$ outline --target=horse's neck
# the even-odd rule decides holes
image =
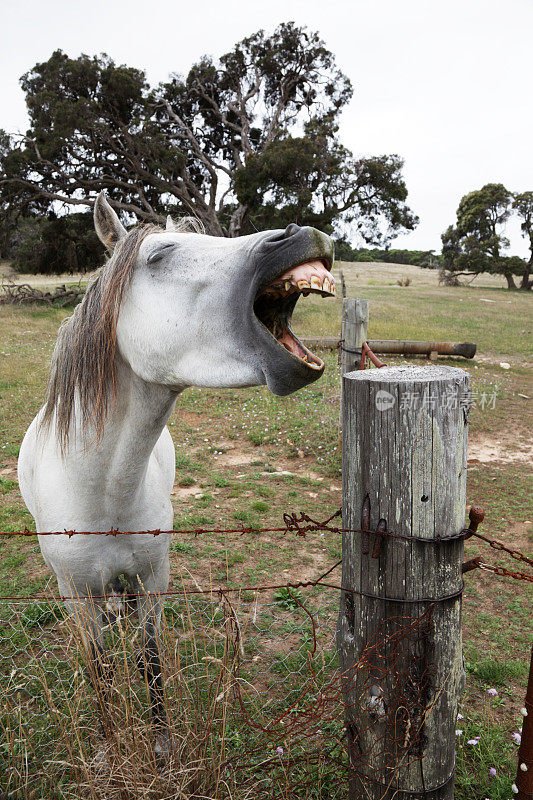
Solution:
[[[89,460],[97,459],[92,466],[96,468],[102,482],[114,488],[114,493],[124,502],[135,495],[143,481],[151,454],[172,412],[178,394],[163,386],[147,383],[134,374],[130,367],[122,361],[117,361],[117,388],[116,397],[110,400],[102,438],[95,450],[89,449],[87,456]]]

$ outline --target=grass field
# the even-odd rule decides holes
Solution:
[[[478,350],[474,361],[442,359],[442,363],[458,365],[470,372],[476,405],[470,414],[468,500],[485,506],[484,531],[521,550],[530,552],[533,517],[531,485],[533,442],[531,429],[533,298],[527,293],[506,291],[492,277],[477,285],[454,288],[438,287],[434,271],[394,265],[345,264],[344,270],[350,296],[370,298],[369,338],[439,339],[476,342]],[[336,353],[326,353],[327,372],[319,382],[288,398],[276,398],[263,387],[240,390],[188,390],[181,395],[169,426],[176,445],[177,479],[172,495],[176,529],[194,526],[279,526],[284,512],[303,510],[320,519],[328,516],[341,505],[340,454],[338,425],[339,377]],[[516,733],[520,725],[531,643],[532,596],[527,583],[501,579],[483,571],[467,574],[463,609],[465,656],[468,680],[457,737],[457,799],[503,800],[511,796],[510,784],[516,769]],[[16,480],[16,459],[23,434],[41,404],[51,353],[59,323],[69,312],[41,307],[19,308],[0,306],[0,530],[16,530],[34,525],[21,499]],[[250,537],[176,536],[171,549],[173,584],[245,586],[313,578],[340,558],[340,541],[334,533],[297,540],[267,535]],[[33,595],[56,590],[34,542],[18,539],[0,541],[0,595]],[[295,327],[300,334],[338,336],[341,300],[325,301],[311,296],[299,304]],[[489,563],[520,567],[470,540],[466,542],[466,559],[482,553]],[[396,282],[405,275],[412,283],[401,288]]]

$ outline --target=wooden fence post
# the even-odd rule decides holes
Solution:
[[[349,799],[375,800],[453,800],[455,733],[458,704],[464,685],[461,628],[461,607],[463,538],[439,543],[438,537],[460,534],[465,524],[468,397],[469,375],[461,369],[441,366],[397,366],[349,373],[343,377],[343,528],[386,530],[408,537],[420,537],[428,543],[357,533],[343,534],[343,587],[350,589],[342,593],[337,636],[345,702],[350,773]]]
[[[347,292],[345,279],[343,270],[341,269],[340,268],[339,272],[341,284],[342,297],[343,299],[347,297]]]
[[[344,298],[342,309],[341,344],[341,374],[343,375],[358,368],[361,357],[361,347],[367,336],[367,330],[369,306],[369,301],[365,299]]]
[[[340,357],[341,373],[341,392],[339,418],[339,426],[342,430],[343,420],[343,388],[342,377],[348,372],[358,369],[361,360],[362,344],[366,341],[369,307],[369,300],[349,298],[343,297],[341,329]]]

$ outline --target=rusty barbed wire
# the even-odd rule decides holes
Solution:
[[[190,534],[194,535],[236,533],[243,535],[255,533],[277,533],[286,534],[293,533],[301,537],[305,537],[307,533],[318,531],[326,531],[339,534],[348,533],[359,533],[372,534],[380,538],[385,537],[393,538],[409,542],[431,543],[453,541],[476,535],[470,528],[465,528],[455,534],[437,534],[431,538],[414,535],[401,534],[393,531],[377,529],[347,528],[340,526],[333,526],[329,524],[333,519],[342,516],[342,509],[338,509],[324,521],[319,521],[302,511],[298,512],[287,512],[283,513],[284,526],[256,528],[252,526],[242,526],[231,528],[210,528],[198,527],[168,530],[121,531],[117,529],[111,529],[107,531],[80,531],[70,530],[38,532],[31,531],[26,528],[21,531],[0,531],[0,536],[46,536],[65,535],[69,537],[93,535],[119,536],[126,535],[150,535],[154,536],[174,534]]]
[[[485,536],[476,532],[473,534],[477,538],[487,543],[492,548],[498,551],[503,551],[516,560],[524,562],[533,567],[533,560],[517,550],[509,547],[504,544],[503,543]]]
[[[278,533],[284,536],[291,533],[303,538],[310,532],[325,531],[338,534],[363,534],[365,552],[369,549],[370,536],[374,536],[373,554],[379,555],[379,545],[384,537],[407,542],[415,542],[427,544],[450,542],[474,537],[488,544],[495,550],[504,552],[517,560],[533,566],[533,559],[495,539],[491,539],[478,532],[477,528],[484,518],[484,510],[478,506],[472,506],[470,510],[470,522],[468,528],[464,528],[456,534],[438,534],[430,538],[402,534],[384,529],[379,523],[377,529],[370,529],[365,525],[361,528],[346,528],[329,524],[334,520],[342,516],[342,508],[338,509],[323,521],[317,520],[304,512],[285,512],[283,516],[284,526],[255,528],[251,526],[241,526],[234,528],[205,528],[201,527],[163,531],[158,529],[145,531],[121,531],[114,529],[107,531],[79,531],[67,530],[51,532],[36,532],[25,529],[21,531],[1,531],[0,536],[19,536],[26,537],[64,535],[68,537],[94,535],[116,536],[129,535],[167,535],[238,534],[242,536],[251,534]],[[289,586],[296,589],[318,584],[337,564],[315,581],[308,581],[275,585],[250,587],[239,587],[239,591],[259,591],[282,588]],[[485,568],[500,576],[533,582],[533,578],[524,573],[508,570],[502,567],[494,567],[486,566]],[[480,567],[479,558],[472,559],[463,565],[463,573]],[[25,596],[6,596],[0,599],[32,599]],[[163,592],[162,596],[171,596],[174,592]],[[55,599],[78,599],[74,597],[54,598]],[[427,597],[419,602],[431,601]],[[346,590],[341,586],[336,586],[341,591]],[[456,592],[446,598],[456,597]]]
[[[515,571],[512,571],[500,566],[490,565],[482,561],[478,561],[477,568],[488,571],[500,576],[512,578],[516,580],[528,581],[533,583],[533,575],[528,575],[528,574]]]
[[[151,594],[170,598],[174,639],[168,658],[177,659],[176,666],[167,669],[169,690],[180,696],[180,682],[188,686],[193,669],[205,676],[206,664],[220,664],[220,672],[201,691],[213,691],[213,707],[227,697],[228,718],[238,735],[229,743],[220,764],[228,773],[259,781],[254,798],[272,800],[274,788],[281,780],[287,796],[307,798],[315,785],[317,771],[332,784],[327,797],[343,799],[342,780],[356,781],[364,794],[372,783],[398,792],[404,768],[421,763],[426,743],[426,724],[440,689],[435,683],[433,611],[439,601],[460,596],[465,586],[446,598],[419,598],[411,601],[372,595],[330,581],[329,575],[343,563],[339,560],[316,578],[258,586],[198,587]],[[64,620],[58,605],[51,616],[62,626],[56,631],[39,621],[46,601],[107,599],[111,596],[34,596],[1,598],[13,611],[12,623],[0,617],[3,640],[0,649],[0,659],[8,658],[14,669],[0,681],[5,697],[13,698],[13,718],[21,719],[22,708],[31,725],[36,687],[18,631],[20,626],[33,631],[35,652],[41,674],[43,658],[61,659]],[[333,636],[340,592],[400,602],[427,603],[426,611],[417,618],[387,616],[358,659],[347,669],[341,670],[335,661]],[[338,527],[331,523],[342,514],[338,510],[321,522],[302,512],[285,513],[283,528],[189,529],[191,533],[223,531],[239,534],[267,531],[302,536],[325,529],[336,533],[365,533],[379,541],[383,536],[426,543],[475,537],[489,543],[497,541],[478,534],[475,523],[450,536],[422,539],[379,529],[368,531]],[[533,582],[532,576],[484,563],[480,556],[466,563],[504,577]],[[139,595],[125,591],[120,597],[126,610],[118,619],[127,620],[134,612],[128,602]],[[288,610],[263,593],[286,588]],[[207,724],[200,735],[206,739],[217,733],[217,721]],[[429,798],[439,788],[424,786],[416,795]],[[356,727],[348,720],[363,713],[365,724]],[[13,625],[13,656],[8,654],[10,625]],[[288,619],[298,618],[300,627],[287,629]],[[37,605],[21,612],[21,603],[28,600]],[[179,620],[188,616],[191,621],[185,631]],[[205,612],[208,626],[194,621]],[[271,608],[268,624],[260,609]],[[49,654],[43,636],[52,636]],[[377,684],[382,688],[378,698],[371,694]],[[33,771],[42,760],[35,759],[29,762]],[[67,676],[56,691],[69,686]],[[375,735],[377,718],[383,734]],[[98,741],[98,733],[91,732],[92,741]],[[320,600],[311,590],[320,588]],[[323,617],[327,597],[327,624]],[[383,783],[383,764],[393,765],[386,769]],[[299,667],[292,665],[297,653]],[[502,551],[512,550],[500,542]],[[310,590],[304,598],[298,591]],[[251,644],[250,627],[255,635]]]

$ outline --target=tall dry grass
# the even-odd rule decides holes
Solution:
[[[167,798],[247,800],[257,794],[252,781],[238,780],[227,763],[227,732],[238,645],[233,614],[212,596],[203,613],[194,612],[186,594],[178,607],[163,615],[160,636],[164,704],[168,721],[168,731],[155,729],[150,718],[147,676],[138,672],[134,651],[142,647],[142,634],[131,615],[117,617],[113,633],[107,632],[106,662],[114,665],[107,680],[103,679],[88,644],[91,625],[85,611],[80,609],[62,625],[65,642],[64,656],[72,675],[69,685],[59,692],[51,674],[41,666],[38,673],[39,686],[46,703],[46,715],[56,736],[43,760],[40,780],[36,783],[35,754],[32,750],[32,718],[27,703],[15,704],[12,697],[5,697],[8,714],[3,716],[4,745],[9,754],[10,770],[7,796],[31,800],[42,797],[48,777],[61,776],[61,790],[51,796],[97,800],[163,800]],[[28,639],[28,648],[35,650],[35,643]]]
[[[3,747],[9,774],[3,785],[10,800],[233,800],[283,799],[316,800],[343,796],[342,708],[338,701],[338,683],[331,643],[333,618],[325,618],[321,634],[299,598],[289,609],[273,600],[258,606],[258,596],[229,596],[217,589],[200,596],[184,592],[166,604],[159,635],[163,682],[163,699],[169,730],[157,729],[151,721],[148,679],[138,671],[136,655],[142,648],[142,635],[134,609],[126,607],[105,633],[106,655],[97,670],[88,641],[92,615],[80,610],[66,620],[58,604],[52,614],[41,604],[28,615],[29,621],[46,621],[37,638],[34,630],[19,626],[25,635],[25,653],[17,647],[12,681],[3,682],[5,714],[0,715],[0,773]],[[326,650],[316,651],[316,633]],[[329,690],[332,700],[329,708],[325,698]]]

